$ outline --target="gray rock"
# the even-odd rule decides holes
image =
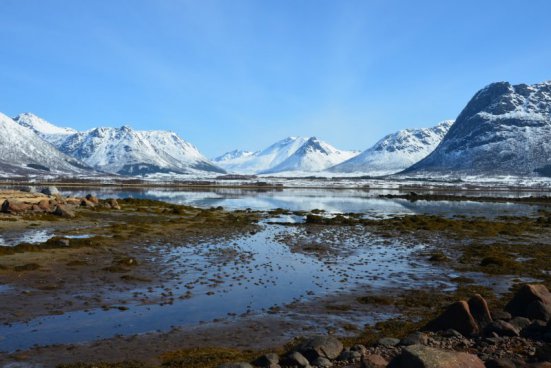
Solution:
[[[270,353],[263,355],[255,360],[253,363],[255,366],[264,367],[272,367],[278,364],[279,362],[279,357],[277,354],[273,353]]]
[[[400,345],[400,340],[395,338],[392,338],[386,337],[378,340],[377,343],[378,345],[386,347],[393,347],[398,345],[399,343]]]
[[[420,332],[415,332],[407,336],[400,341],[400,345],[408,346],[413,345],[427,345],[428,343],[429,338],[427,334]]]
[[[333,366],[333,364],[329,359],[322,357],[317,357],[312,363],[312,364],[314,367],[325,368],[329,368]]]
[[[284,357],[282,361],[282,365],[285,366],[310,367],[309,361],[300,352],[296,351],[294,351]]]
[[[54,215],[63,217],[68,218],[73,218],[75,217],[75,213],[69,209],[64,205],[60,205],[57,205],[53,212]]]
[[[492,312],[491,313],[493,320],[501,320],[508,321],[512,319],[512,315],[508,312],[501,310],[497,310]]]
[[[346,361],[353,362],[360,361],[362,357],[362,353],[359,351],[345,350],[339,355],[338,360],[342,361]]]
[[[355,351],[360,352],[360,353],[365,355],[366,354],[368,350],[367,349],[364,345],[358,344],[354,345],[350,348],[351,351]]]
[[[522,317],[515,317],[508,321],[511,325],[512,325],[518,330],[520,331],[527,327],[531,324],[531,322],[528,318]]]
[[[492,322],[485,327],[484,332],[489,337],[493,332],[500,336],[511,336],[509,337],[519,336],[520,331],[511,324],[505,321],[498,320]]]
[[[323,357],[331,360],[337,358],[343,350],[343,344],[336,338],[332,336],[316,336],[307,339],[296,348],[296,350],[306,357],[308,360],[312,361],[319,357]]]

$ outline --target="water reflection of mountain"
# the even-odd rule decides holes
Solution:
[[[539,207],[524,204],[463,201],[418,201],[412,202],[405,199],[385,198],[380,198],[381,191],[349,190],[300,189],[252,190],[236,188],[216,188],[205,190],[192,189],[178,190],[161,188],[153,189],[119,190],[115,188],[84,189],[80,188],[76,190],[63,190],[64,194],[84,196],[91,191],[102,198],[114,197],[119,198],[139,198],[160,200],[172,203],[196,206],[205,208],[221,206],[228,209],[239,209],[268,210],[278,208],[282,208],[290,210],[307,210],[320,209],[330,212],[345,213],[349,212],[364,213],[375,216],[380,215],[389,216],[393,215],[422,214],[481,216],[518,215],[528,215],[534,213]]]

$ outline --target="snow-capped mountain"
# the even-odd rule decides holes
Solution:
[[[271,173],[299,171],[302,172],[315,172],[322,171],[328,168],[351,158],[358,154],[358,152],[350,151],[343,151],[339,150],[327,143],[315,137],[311,137],[290,156],[282,162],[271,168],[260,173]]]
[[[431,128],[411,129],[406,129],[387,135],[380,140],[373,146],[360,154],[329,169],[330,172],[347,173],[359,173],[374,176],[378,176],[387,175],[399,172],[409,167],[424,158],[434,150],[442,140],[452,125],[454,120],[446,120],[436,126]]]
[[[259,152],[255,152],[244,150],[237,149],[226,153],[211,160],[214,161],[212,162],[222,167],[226,167],[226,169],[233,166],[238,165],[248,160]]]
[[[480,175],[533,175],[550,167],[551,163],[551,81],[543,83],[531,85],[522,84],[514,86],[507,82],[494,83],[477,92],[460,114],[439,146],[428,156],[404,172],[408,174],[421,174],[426,173]]]
[[[31,113],[23,113],[13,118],[14,121],[21,125],[34,131],[40,137],[56,146],[60,145],[68,136],[77,133],[76,129],[58,127]]]
[[[68,136],[59,147],[62,152],[79,159],[98,170],[125,175],[142,175],[156,173],[175,173],[182,174],[198,172],[214,172],[223,173],[224,170],[214,165],[200,153],[196,147],[182,139],[174,133],[163,131],[136,131],[127,126],[119,128],[97,128]]]
[[[248,155],[238,155],[234,158],[231,158],[231,152],[218,157],[221,158],[229,154],[228,159],[219,159],[216,164],[228,171],[243,174],[255,174],[269,170],[283,162],[299,149],[308,139],[304,137],[289,137],[273,144],[264,150]]]
[[[20,125],[6,115],[0,113],[0,171],[13,174],[83,174],[87,172],[93,172],[93,170],[78,160],[68,156],[60,152],[52,145],[41,138],[30,129]]]

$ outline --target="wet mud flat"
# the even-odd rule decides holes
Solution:
[[[55,219],[39,215],[2,215],[0,230],[11,243],[0,249],[0,302],[2,306],[0,334],[1,363],[13,362],[54,366],[61,363],[138,360],[146,364],[171,364],[173,357],[205,351],[215,357],[223,349],[240,352],[251,350],[277,349],[297,336],[315,333],[330,333],[353,342],[368,343],[379,337],[404,335],[438,313],[449,301],[477,291],[496,306],[521,283],[536,280],[549,286],[550,219],[544,203],[532,216],[477,218],[464,216],[414,215],[375,219],[357,213],[337,215],[321,211],[293,212],[282,210],[268,212],[226,211],[222,208],[202,209],[147,200],[123,200],[119,211],[107,211],[97,208],[79,208],[74,219]],[[18,233],[25,242],[16,245]]]

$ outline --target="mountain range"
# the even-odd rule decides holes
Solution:
[[[214,175],[227,172],[242,174],[275,175],[356,175],[385,176],[389,175],[430,177],[455,175],[504,176],[551,176],[551,82],[512,85],[506,81],[491,84],[477,92],[454,121],[447,120],[431,128],[407,129],[385,136],[373,146],[362,152],[340,150],[315,137],[290,137],[277,142],[260,151],[233,150],[210,161],[193,145],[172,132],[162,131],[138,131],[126,126],[118,128],[96,128],[84,131],[59,127],[30,113],[20,114],[13,119],[0,113],[0,175],[7,177],[20,175],[49,176],[80,176],[115,175],[150,176],[158,174],[171,175]]]
[[[89,166],[78,160],[57,150],[54,146],[44,140],[30,129],[18,124],[17,122],[5,115],[0,113],[0,175],[7,177],[18,175],[53,175],[68,174],[75,175],[84,174],[92,170]]]
[[[257,152],[243,151],[237,150],[229,152],[213,160],[216,164],[231,172],[250,174],[267,174],[301,172],[319,172],[346,160],[358,154],[359,152],[339,150],[327,143],[315,137],[289,137],[271,145],[265,149]]]
[[[224,170],[214,165],[200,153],[196,147],[181,138],[173,132],[161,131],[136,131],[127,126],[123,126],[119,128],[97,128],[81,132],[68,128],[60,128],[30,113],[24,113],[14,118],[15,122],[35,133],[38,137],[54,146],[62,153],[78,160],[97,171],[114,174],[125,175],[142,175],[160,173],[184,174],[205,172],[224,173]]]
[[[392,134],[387,135],[370,148],[358,155],[329,169],[330,172],[339,173],[361,173],[372,176],[382,176],[397,173],[406,169],[431,153],[440,143],[452,125],[454,120],[446,120],[432,128],[410,129],[402,130]]]

